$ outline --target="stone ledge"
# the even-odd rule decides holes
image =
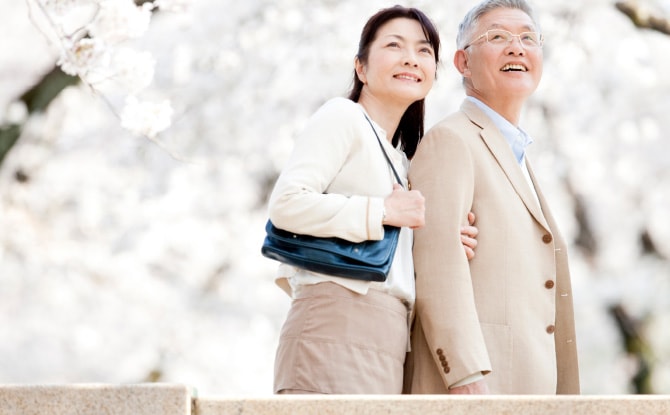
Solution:
[[[195,391],[179,384],[142,384],[120,385],[92,384],[73,384],[69,385],[0,385],[0,415],[305,415],[376,414],[393,415],[420,414],[425,415],[509,415],[513,414],[572,415],[670,415],[670,395],[651,395],[511,396],[380,395],[305,395],[254,397],[197,397]]]
[[[454,396],[421,395],[412,396],[321,396],[307,395],[298,397],[294,395],[280,397],[241,399],[200,397],[194,401],[194,415],[314,415],[368,414],[401,415],[413,414],[428,415],[516,415],[520,414],[567,415],[670,415],[670,395],[566,396]]]
[[[158,384],[111,385],[93,384],[74,384],[72,385],[0,385],[0,415],[187,415],[191,414],[192,397],[189,389],[182,385]]]

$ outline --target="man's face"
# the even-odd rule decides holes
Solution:
[[[491,11],[481,17],[469,40],[471,44],[463,51],[456,52],[455,65],[466,79],[465,84],[471,94],[489,104],[494,102],[503,104],[509,100],[524,99],[534,92],[538,85],[541,78],[543,53],[541,47],[534,47],[524,46],[519,36],[513,36],[511,42],[500,41],[500,37],[496,37],[497,44],[490,35],[488,42],[486,36],[481,36],[490,30],[503,30],[515,35],[525,32],[533,32],[537,30],[529,16],[519,9],[499,8]],[[461,53],[461,66],[459,67],[459,53]]]

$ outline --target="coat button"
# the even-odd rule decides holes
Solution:
[[[450,367],[446,366],[445,366],[443,370],[445,374],[451,373],[450,372]]]
[[[547,244],[551,243],[553,239],[551,235],[549,234],[545,234],[542,238],[543,242]]]
[[[446,357],[443,355],[439,355],[439,360],[442,362],[446,362]]]
[[[443,355],[443,350],[440,348],[439,347],[436,351],[437,354],[439,355]]]
[[[550,289],[552,289],[555,285],[554,281],[550,280],[547,280],[545,283],[545,288]]]
[[[546,332],[549,334],[553,334],[555,331],[555,326],[553,325],[549,325],[548,327],[547,325]]]

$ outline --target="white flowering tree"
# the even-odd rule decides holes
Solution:
[[[172,111],[169,99],[162,99],[157,101],[141,100],[137,97],[150,86],[153,81],[156,61],[150,52],[139,50],[132,41],[141,38],[147,31],[154,11],[180,12],[189,5],[187,1],[163,0],[136,2],[132,0],[27,0],[32,9],[31,14],[36,25],[61,51],[57,64],[65,73],[79,78],[97,95],[108,103],[112,111],[120,116],[121,125],[134,133],[153,139],[162,131],[170,126]],[[121,97],[124,105],[120,112],[118,101]]]
[[[305,119],[328,97],[347,94],[359,32],[368,16],[395,0],[320,0],[248,1],[0,0],[0,14],[9,16],[0,28],[0,109],[0,312],[0,340],[0,380],[4,383],[159,380],[186,383],[208,394],[270,394],[274,348],[289,299],[272,282],[276,264],[260,256],[267,193]],[[607,0],[584,2],[535,2],[546,38],[544,77],[521,122],[534,138],[530,155],[570,245],[584,393],[629,393],[643,389],[631,387],[631,379],[646,379],[654,392],[670,392],[670,338],[665,329],[670,323],[670,266],[670,176],[667,108],[670,104],[668,36],[656,28],[670,10],[667,1],[638,0],[633,8]],[[443,38],[442,66],[427,106],[427,127],[459,106],[464,93],[450,62],[457,23],[473,2],[410,1],[434,19]],[[627,346],[638,342],[645,356]]]

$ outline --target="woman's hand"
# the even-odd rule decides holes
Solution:
[[[414,190],[406,191],[403,187],[396,183],[393,188],[393,192],[384,200],[385,213],[384,224],[400,227],[405,226],[414,229],[424,226],[425,222],[425,199],[419,191]]]
[[[461,240],[468,260],[474,259],[475,254],[475,249],[477,245],[476,237],[478,234],[478,228],[474,226],[475,220],[475,216],[473,212],[468,212],[468,220],[469,226],[463,226],[461,229]]]
[[[393,192],[384,200],[385,212],[384,224],[401,227],[406,226],[414,229],[419,228],[425,225],[425,199],[421,193],[416,190],[406,191],[398,184],[394,184]],[[461,241],[465,251],[466,257],[470,260],[474,258],[477,242],[478,228],[474,226],[475,220],[475,216],[473,212],[468,212],[468,225],[461,228]]]

